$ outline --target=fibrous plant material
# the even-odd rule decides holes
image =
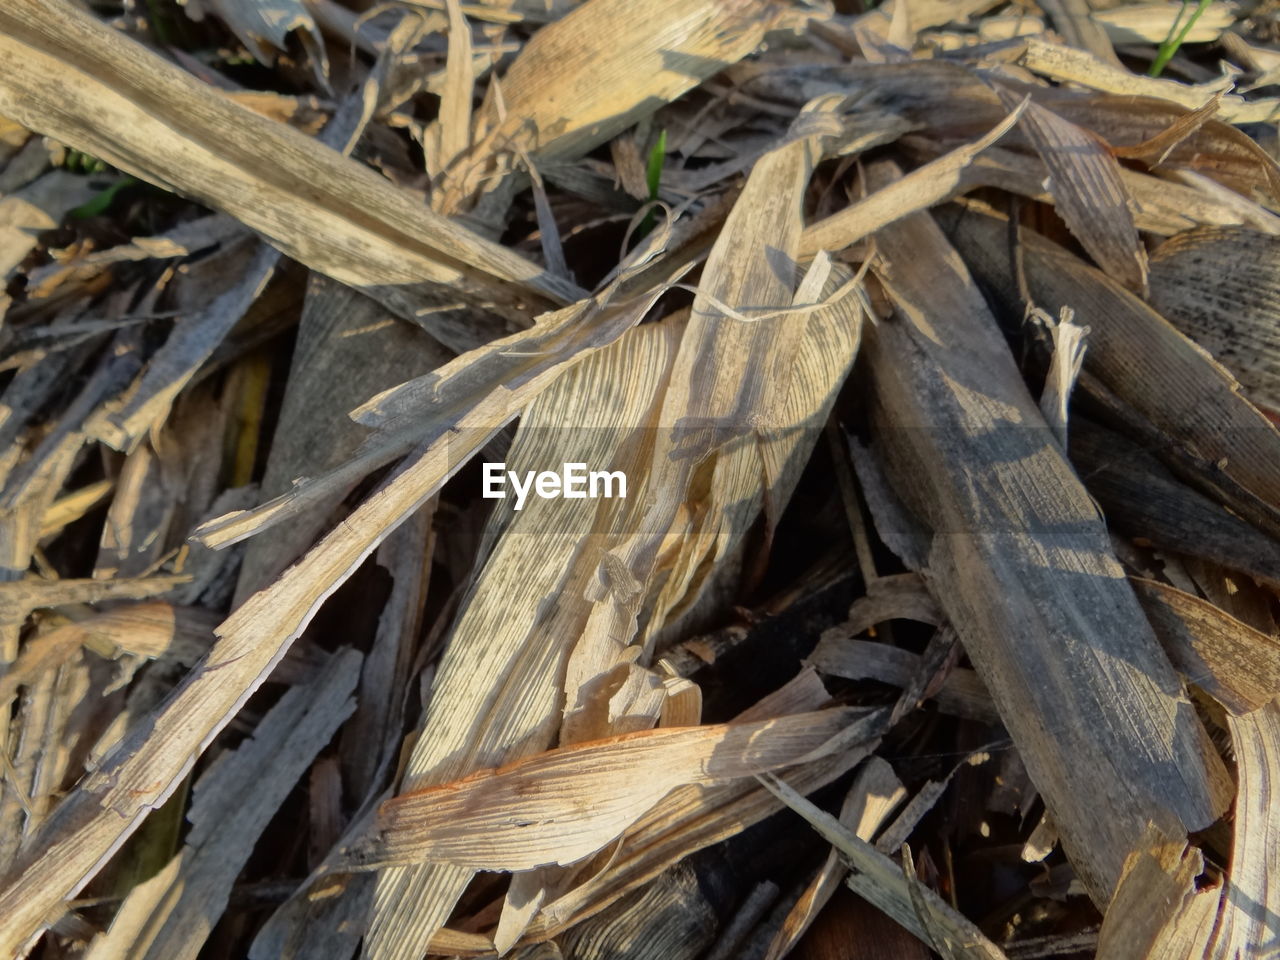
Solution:
[[[1201,830],[1220,815],[1227,800],[1225,772],[1112,556],[1102,522],[1021,381],[978,290],[936,225],[922,213],[879,233],[880,277],[896,310],[878,325],[868,350],[883,457],[898,495],[931,531],[924,573],[1000,707],[1005,723],[1023,743],[1024,757],[1086,885],[1099,904],[1109,901],[1126,855],[1151,819]],[[1097,762],[1085,767],[1066,765],[1061,758],[1088,754]],[[1140,729],[1164,728],[1159,753]],[[945,272],[920,268],[921,263],[949,263]],[[1001,595],[999,606],[976,599]],[[1107,816],[1098,818],[1099,802],[1110,806]],[[1147,717],[1131,727],[1130,716]]]
[[[637,488],[620,508],[601,507],[598,521],[570,529],[593,531],[585,540],[562,539],[559,524],[591,519],[550,503],[512,523],[494,559],[522,571],[544,535],[560,538],[566,558],[543,568],[546,584],[521,576],[520,600],[500,612],[480,599],[463,614],[444,665],[423,736],[408,766],[410,789],[446,784],[474,769],[545,747],[553,728],[556,700],[565,697],[561,741],[575,742],[593,725],[597,736],[611,731],[585,709],[645,648],[634,643],[638,615],[647,607],[652,630],[701,593],[710,558],[728,557],[758,510],[779,511],[795,478],[792,456],[805,444],[856,348],[859,319],[850,302],[791,315],[799,281],[793,259],[800,236],[800,199],[819,144],[802,139],[766,156],[754,170],[704,268],[701,288],[688,323],[677,329],[673,317],[606,350],[574,398],[540,404],[528,425],[531,443],[552,449],[527,453],[534,462],[578,457],[622,466]],[[430,863],[382,872],[370,937],[374,955],[408,956],[441,926],[472,873],[451,863]],[[456,711],[471,713],[478,696],[495,705],[471,724],[459,723]],[[578,402],[605,392],[616,399],[603,408],[576,410]],[[568,594],[550,619],[537,612],[552,592]],[[708,342],[720,343],[719,366],[704,364]],[[758,318],[725,316],[721,307],[756,310]],[[821,282],[799,299],[807,306],[826,286]],[[554,678],[568,671],[563,695]],[[694,489],[706,501],[693,508]],[[513,574],[489,567],[503,581]],[[667,582],[656,577],[659,561]]]
[[[0,955],[45,960],[246,956],[256,960],[416,960],[424,955],[549,960],[894,957],[1265,957],[1278,940],[1280,457],[1273,347],[1280,169],[1273,157],[1277,65],[1267,11],[1219,4],[1100,4],[1077,0],[835,0],[409,0],[197,0],[130,3],[12,0],[0,10]]]
[[[284,252],[342,281],[383,295],[411,316],[416,306],[412,284],[445,283],[484,300],[512,303],[511,293],[526,304],[573,297],[576,289],[545,275],[536,265],[406,201],[404,196],[368,169],[315,146],[312,139],[236,105],[69,4],[21,0],[0,12],[0,51],[13,66],[0,86],[0,111],[156,183],[221,208],[267,236]]]
[[[195,784],[189,817],[192,827],[181,852],[153,878],[135,888],[122,905],[110,930],[92,943],[87,957],[194,958],[225,907],[235,877],[247,859],[258,836],[303,771],[354,708],[352,693],[360,662],[354,650],[334,657],[314,683],[294,686],[262,720],[252,740],[208,769]],[[246,805],[243,798],[256,781],[270,779],[272,792],[253,792],[254,804]]]
[[[1279,304],[1272,266],[1280,246],[1268,235],[1246,229],[1216,229],[1205,227],[1183,232],[1157,248],[1151,267],[1160,277],[1153,291],[1152,304],[1163,316],[1212,354],[1234,375],[1254,404],[1273,410],[1280,409],[1280,361],[1276,319]]]
[[[1280,460],[1280,433],[1258,409],[1246,401],[1232,375],[1145,303],[1058,246],[1030,232],[1022,242],[1021,264],[1027,292],[1034,304],[1052,313],[1067,305],[1091,328],[1085,368],[1103,387],[1150,422],[1158,441],[1154,451],[1190,482],[1209,491],[1270,533],[1280,530],[1280,482],[1273,465]],[[1021,305],[1022,298],[1006,246],[1007,222],[967,210],[946,218],[976,275],[997,288],[1009,306]]]
[[[799,714],[760,723],[642,731],[551,751],[494,771],[485,771],[448,785],[404,794],[383,805],[379,815],[379,834],[366,850],[352,851],[356,862],[381,866],[413,862],[426,858],[479,870],[527,870],[553,864],[566,865],[597,852],[679,785],[736,779],[822,755],[823,749],[854,717],[834,710],[825,714]]]

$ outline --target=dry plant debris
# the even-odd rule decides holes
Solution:
[[[426,956],[559,960],[925,958],[1260,959],[1280,948],[1280,305],[1280,11],[1274,3],[1132,3],[1114,0],[200,0],[6,0],[0,17],[0,956],[69,960],[414,960]]]

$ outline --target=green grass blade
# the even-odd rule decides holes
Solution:
[[[1168,63],[1176,53],[1198,20],[1204,14],[1212,0],[1199,0],[1196,9],[1180,28],[1189,0],[1182,0],[1182,6],[1166,40],[1159,47],[1156,57],[1148,71],[1149,76],[1158,77]]]

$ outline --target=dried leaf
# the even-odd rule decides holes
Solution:
[[[1104,63],[1121,66],[1112,46],[1112,40],[1094,17],[1087,0],[1043,0],[1041,5],[1050,18],[1055,27],[1071,47],[1086,51]]]
[[[820,250],[841,250],[874,233],[880,228],[909,214],[924,210],[955,196],[966,188],[965,170],[977,156],[1010,130],[1022,115],[1027,103],[1014,103],[1010,113],[986,135],[973,143],[956,149],[870,194],[860,201],[808,227],[804,233],[801,246],[802,255],[808,256]]]
[[[1270,583],[1280,583],[1280,543],[1208,497],[1177,479],[1151,452],[1125,436],[1077,416],[1072,433],[1070,451],[1073,464],[1113,528],[1159,548],[1206,559]]]
[[[1168,152],[1161,163],[1164,168],[1182,168],[1204,174],[1251,199],[1255,194],[1272,201],[1280,199],[1280,166],[1257,142],[1228,124],[1215,119],[1203,122]],[[1060,89],[1043,98],[1044,105],[1081,127],[1091,130],[1113,147],[1124,147],[1150,142],[1204,104],[1201,100],[1182,106],[1157,96],[1109,95],[1080,96],[1064,94]]]
[[[370,431],[351,420],[347,413],[372,396],[444,365],[450,359],[447,352],[422,331],[395,319],[370,299],[327,278],[314,275],[309,281],[282,406],[261,484],[263,503],[289,492],[298,478],[321,476],[357,456]],[[302,554],[330,524],[333,509],[358,481],[353,480],[334,487],[325,500],[314,501],[309,510],[292,513],[289,523],[276,526],[274,536],[254,538],[244,553],[236,596],[237,601],[265,585]]]
[[[478,578],[474,599],[462,611],[437,677],[424,729],[409,760],[404,788],[412,791],[457,780],[478,768],[497,766],[545,749],[560,721],[560,685],[574,641],[580,636],[591,608],[584,595],[597,570],[603,534],[593,532],[612,512],[605,500],[584,515],[579,502],[535,500],[516,513],[509,497],[491,523],[491,536],[501,531]],[[592,462],[624,470],[633,485],[641,481],[634,425],[647,423],[671,363],[675,331],[668,323],[638,328],[562,376],[525,415],[506,463],[519,471],[552,462]],[[380,872],[368,948],[375,955],[407,955],[426,943],[443,923],[473,870],[434,861]],[[636,486],[620,504],[625,508],[642,502],[642,488]],[[543,614],[547,597],[563,598]],[[572,711],[578,700],[575,691],[566,706]],[[477,701],[491,705],[477,714]]]
[[[1255,403],[1280,411],[1280,286],[1276,279],[1276,267],[1280,260],[1280,240],[1243,228],[1203,228],[1175,236],[1158,247],[1152,259],[1151,305],[1173,324],[1207,350],[1235,376]]]
[[[1020,235],[1023,271],[1034,304],[1052,313],[1070,306],[1078,321],[1090,327],[1090,348],[1085,357],[1085,371],[1146,420],[1157,436],[1150,443],[1178,474],[1273,535],[1280,530],[1280,477],[1274,466],[1280,459],[1280,432],[1240,395],[1238,383],[1210,357],[1138,298],[1054,243],[1024,229]],[[1007,223],[1003,219],[968,211],[943,217],[968,265],[982,281],[997,290],[1006,304],[1021,313],[1022,306],[1009,261]]]
[[[193,660],[192,651],[202,651],[214,625],[213,618],[201,611],[178,609],[160,601],[120,607],[77,622],[70,623],[34,638],[28,642],[21,656],[0,679],[0,700],[7,700],[15,694],[17,686],[29,684],[38,673],[56,666],[83,646],[103,656],[114,657],[126,653],[145,658],[157,657],[173,648],[187,650],[186,659]]]
[[[91,199],[98,191],[89,178],[61,170],[56,170],[45,174],[31,183],[0,197],[0,277],[7,281],[13,270],[21,264],[36,246],[40,232],[56,228],[70,211]],[[7,303],[7,298],[0,293],[0,308]]]
[[[92,943],[85,957],[92,960],[191,960],[197,956],[226,905],[232,885],[269,822],[299,778],[355,707],[351,694],[360,671],[361,655],[349,649],[334,655],[313,683],[291,687],[263,718],[252,738],[231,752],[221,754],[196,782],[188,818],[191,824],[183,849],[154,877],[133,888],[119,909],[108,931]]]
[[[708,77],[749,54],[760,44],[775,7],[763,0],[591,0],[534,35],[502,79],[505,118],[492,107],[479,123],[499,123],[500,137],[521,140],[536,158],[546,160],[583,155]]]
[[[1188,679],[1208,692],[1235,716],[1251,713],[1268,704],[1280,694],[1280,641],[1239,621],[1212,604],[1175,588],[1152,580],[1132,578],[1135,590],[1173,662]]]
[[[870,757],[859,769],[843,801],[838,821],[862,840],[870,842],[893,810],[906,796],[906,791],[890,765],[880,757]],[[834,894],[846,870],[837,850],[833,848],[825,862],[786,917],[782,927],[774,937],[765,956],[767,960],[780,960],[790,952]]]
[[[1022,125],[1049,173],[1048,188],[1055,198],[1057,210],[1075,237],[1105,272],[1133,291],[1145,295],[1147,280],[1147,258],[1138,236],[1120,172],[1120,165],[1103,141],[1096,135],[1075,125],[1035,102],[1028,102],[1023,116]],[[995,87],[1005,105],[1011,107],[1018,103],[1018,97],[1002,84]]]
[[[217,258],[211,265],[223,280],[229,276],[236,278],[192,316],[184,317],[164,346],[152,357],[134,392],[123,408],[99,420],[94,431],[98,439],[119,450],[131,450],[149,432],[164,420],[174,400],[231,329],[263,291],[275,271],[280,255],[276,250],[249,238],[245,238],[224,256]]]
[[[1159,167],[1173,150],[1212,118],[1221,108],[1222,94],[1218,93],[1202,106],[1179,118],[1165,130],[1148,140],[1131,146],[1112,148],[1113,154],[1118,157],[1141,160],[1152,168]]]
[[[695,786],[680,787],[630,829],[617,853],[611,856],[606,868],[544,907],[525,935],[524,942],[538,942],[554,935],[600,910],[691,853],[733,836],[781,809],[784,805],[768,790],[753,781],[745,780],[715,787]],[[879,742],[874,738],[884,731],[888,711],[874,711],[850,726],[842,737],[855,747],[786,772],[789,781],[799,793],[809,793],[832,781],[867,757]],[[744,712],[735,721],[747,722],[749,717]]]
[[[1274,950],[1280,931],[1280,863],[1276,857],[1280,840],[1280,810],[1269,789],[1280,773],[1280,706],[1274,701],[1247,716],[1227,718],[1236,759],[1238,784],[1231,863],[1222,896],[1223,914],[1212,956],[1217,960],[1233,960],[1237,957],[1260,956]]]
[[[472,50],[471,31],[458,0],[447,0],[446,4],[449,20],[448,42],[449,46],[444,87],[441,96],[441,114],[437,124],[436,144],[438,155],[430,158],[431,163],[442,172],[471,144],[471,110],[474,82],[471,69]]]
[[[1219,893],[1213,890],[1197,891],[1196,878],[1204,868],[1204,859],[1199,851],[1184,840],[1167,837],[1153,823],[1142,841],[1126,860],[1123,875],[1099,933],[1097,956],[1100,960],[1147,960],[1175,956],[1212,956],[1207,947],[1212,937],[1212,926],[1219,907]]]
[[[1123,7],[1096,11],[1091,14],[1093,20],[1101,25],[1113,43],[1119,44],[1164,43],[1177,21],[1180,27],[1185,26],[1189,14],[1170,3],[1138,3]],[[1197,12],[1196,17],[1183,41],[1187,43],[1212,43],[1234,22],[1234,13],[1226,3],[1209,3]]]
[[[122,578],[111,580],[94,580],[90,579],[49,581],[31,579],[0,583],[0,623],[22,623],[31,611],[38,608],[80,603],[94,603],[111,600],[142,599],[164,593],[185,582],[187,578],[180,576],[158,576],[142,578]]]
[[[957,63],[935,59],[886,64],[851,63],[835,67],[822,64],[745,64],[728,71],[746,92],[799,106],[819,93],[834,90],[850,95],[873,95],[880,108],[897,112],[940,141],[970,140],[992,128],[1007,111],[997,94],[977,72]],[[1035,101],[1075,125],[1096,134],[1113,147],[1125,147],[1151,140],[1210,99],[1217,90],[1205,92],[1184,105],[1165,93],[1091,94],[1062,88],[1027,88]],[[1249,198],[1257,193],[1280,199],[1280,166],[1255,140],[1220,120],[1208,120],[1178,145],[1163,162],[1166,168],[1201,172]],[[1167,81],[1154,81],[1186,90],[1182,85]]]
[[[887,644],[825,635],[807,661],[824,674],[852,679],[870,679],[905,688],[920,674],[922,657],[904,649]],[[949,672],[940,688],[931,694],[941,712],[986,723],[998,722],[999,715],[989,693],[979,678],[972,670],[961,668]]]
[[[758,777],[766,787],[806,820],[845,857],[852,871],[847,883],[861,896],[950,960],[969,959],[1001,960],[1005,954],[971,922],[956,911],[934,892],[921,886],[888,858],[831,816],[812,804],[785,782],[769,773]]]
[[[1218,112],[1223,119],[1233,123],[1264,122],[1275,119],[1280,110],[1280,106],[1273,100],[1248,101],[1238,95],[1227,95],[1223,92],[1231,87],[1227,76],[1203,85],[1189,85],[1169,80],[1138,75],[1113,63],[1106,63],[1084,51],[1036,37],[1027,37],[1020,63],[1028,69],[1045,76],[1118,96],[1144,97],[1179,105],[1195,111],[1222,94]]]
[[[810,442],[857,347],[857,319],[838,304],[793,319],[787,316],[798,279],[793,255],[800,231],[800,199],[817,151],[816,137],[789,143],[760,161],[709,257],[688,327],[680,330],[673,319],[587,361],[584,374],[593,377],[573,394],[557,391],[558,400],[537,408],[557,429],[539,430],[522,421],[533,462],[635,463],[627,472],[636,488],[618,508],[584,518],[543,503],[513,520],[498,544],[502,565],[516,564],[517,577],[496,566],[506,601],[500,611],[476,596],[454,637],[441,671],[427,726],[408,764],[407,789],[448,783],[478,766],[514,758],[547,745],[563,657],[571,654],[565,729],[577,710],[589,711],[595,679],[613,672],[636,633],[640,607],[650,607],[650,632],[668,624],[668,612],[695,600],[718,562],[734,548],[761,507],[775,517],[796,479],[795,452]],[[469,870],[436,862],[382,872],[367,946],[373,956],[407,956],[422,948],[443,922],[469,879]],[[558,562],[514,533],[519,530],[570,532]],[[695,465],[710,482],[710,499],[699,512],[680,508],[693,486]],[[514,698],[513,707],[468,721],[477,699]],[[368,408],[378,421],[399,415],[401,399],[393,394]],[[724,315],[722,306],[735,313],[741,307],[783,314],[753,320]],[[572,598],[546,617],[537,613],[551,592]],[[592,399],[606,391],[620,400],[615,408],[602,408]],[[540,578],[528,577],[530,549],[538,550]],[[680,547],[662,558],[665,583],[658,574],[659,549],[670,542]],[[689,454],[704,449],[718,454],[700,464]],[[717,365],[704,362],[714,342]],[[812,110],[830,110],[835,103],[826,99]],[[499,753],[487,743],[511,744]],[[581,541],[583,529],[600,531]],[[590,455],[575,453],[590,443]]]
[[[221,208],[272,240],[279,250],[345,283],[362,288],[411,317],[434,293],[408,284],[443,284],[483,301],[502,303],[516,317],[525,313],[511,298],[559,301],[574,300],[580,292],[502,247],[485,241],[412,202],[373,171],[332,151],[318,150],[314,140],[241,107],[65,0],[16,0],[0,10],[0,51],[14,66],[0,83],[0,111],[153,183]]]
[[[252,510],[229,514],[201,527],[196,535],[205,544],[221,548],[293,518],[320,502],[331,502],[371,472],[418,448],[420,465],[430,460],[428,495],[434,492],[548,385],[591,352],[611,343],[640,320],[663,290],[649,290],[632,299],[618,301],[619,286],[615,285],[593,298],[540,318],[534,327],[462,355],[430,373],[380,393],[353,412],[354,420],[377,429],[351,458],[314,479],[303,478],[290,490]],[[676,269],[679,275],[691,264]]]
[[[1051,329],[1053,352],[1040,401],[1041,413],[1061,446],[1066,450],[1068,430],[1068,406],[1071,392],[1080,373],[1086,348],[1087,328],[1075,324],[1070,313],[1064,310],[1059,321],[1052,324]]]
[[[858,599],[851,608],[846,622],[824,633],[821,643],[831,638],[856,636],[879,624],[896,619],[906,619],[937,626],[945,622],[945,617],[922,578],[915,572],[879,577],[867,584],[867,595]]]
[[[354,862],[380,866],[426,859],[481,870],[525,870],[554,863],[570,863],[600,850],[678,785],[735,779],[804,761],[807,754],[819,755],[854,715],[840,709],[746,724],[728,724],[646,731],[554,750],[455,782],[399,795],[381,807],[378,838],[366,849],[353,851]]]
[[[1119,171],[1125,191],[1132,201],[1134,222],[1139,230],[1163,236],[1170,236],[1203,225],[1243,225],[1269,233],[1280,233],[1280,219],[1259,205],[1210,181],[1200,178],[1200,184],[1181,183],[1122,167]],[[1038,159],[993,146],[976,159],[965,172],[965,185],[993,187],[1046,203],[1054,203],[1054,198],[1046,189],[1047,169]],[[926,155],[933,155],[940,147],[928,141]]]
[[[274,64],[276,52],[286,50],[286,36],[296,31],[313,60],[319,80],[324,84],[328,73],[328,63],[323,39],[317,26],[302,0],[188,0],[182,5],[189,14],[193,14],[207,3],[230,28],[258,61],[268,66]]]
[[[1165,819],[1197,830],[1215,820],[1225,804],[1226,774],[1114,558],[1102,520],[1037,410],[978,289],[932,220],[921,214],[879,232],[880,274],[895,305],[895,316],[878,324],[869,358],[875,381],[875,430],[899,497],[934,533],[925,575],[993,697],[1061,834],[1075,868],[1097,903],[1108,902],[1126,856],[1151,820]],[[1094,314],[1076,305],[1077,315],[1093,324]],[[1071,759],[1084,754],[1095,759],[1083,767]]]
[[[40,854],[17,862],[0,897],[15,904],[0,932],[0,947],[7,943],[14,950],[48,921],[52,905],[84,884],[102,856],[135,828],[144,813],[169,796],[204,744],[223,727],[309,621],[323,601],[401,521],[416,511],[457,467],[445,430],[446,439],[427,448],[366,500],[356,512],[266,590],[249,599],[218,629],[222,639],[149,724],[134,729],[105,763],[66,798],[50,820]],[[644,304],[618,328],[625,331],[644,310]],[[485,432],[488,437],[501,425],[501,421]],[[30,896],[31,889],[41,889],[41,896]],[[32,887],[33,876],[44,878]]]

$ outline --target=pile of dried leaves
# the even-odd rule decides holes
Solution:
[[[414,960],[424,955],[556,958],[1253,958],[1280,945],[1280,432],[1280,170],[1273,157],[1280,106],[1275,4],[1128,4],[1080,0],[894,0],[877,8],[796,0],[5,0],[0,7],[0,629],[0,957]],[[626,474],[625,498],[488,500],[481,463],[525,473],[576,463]]]

